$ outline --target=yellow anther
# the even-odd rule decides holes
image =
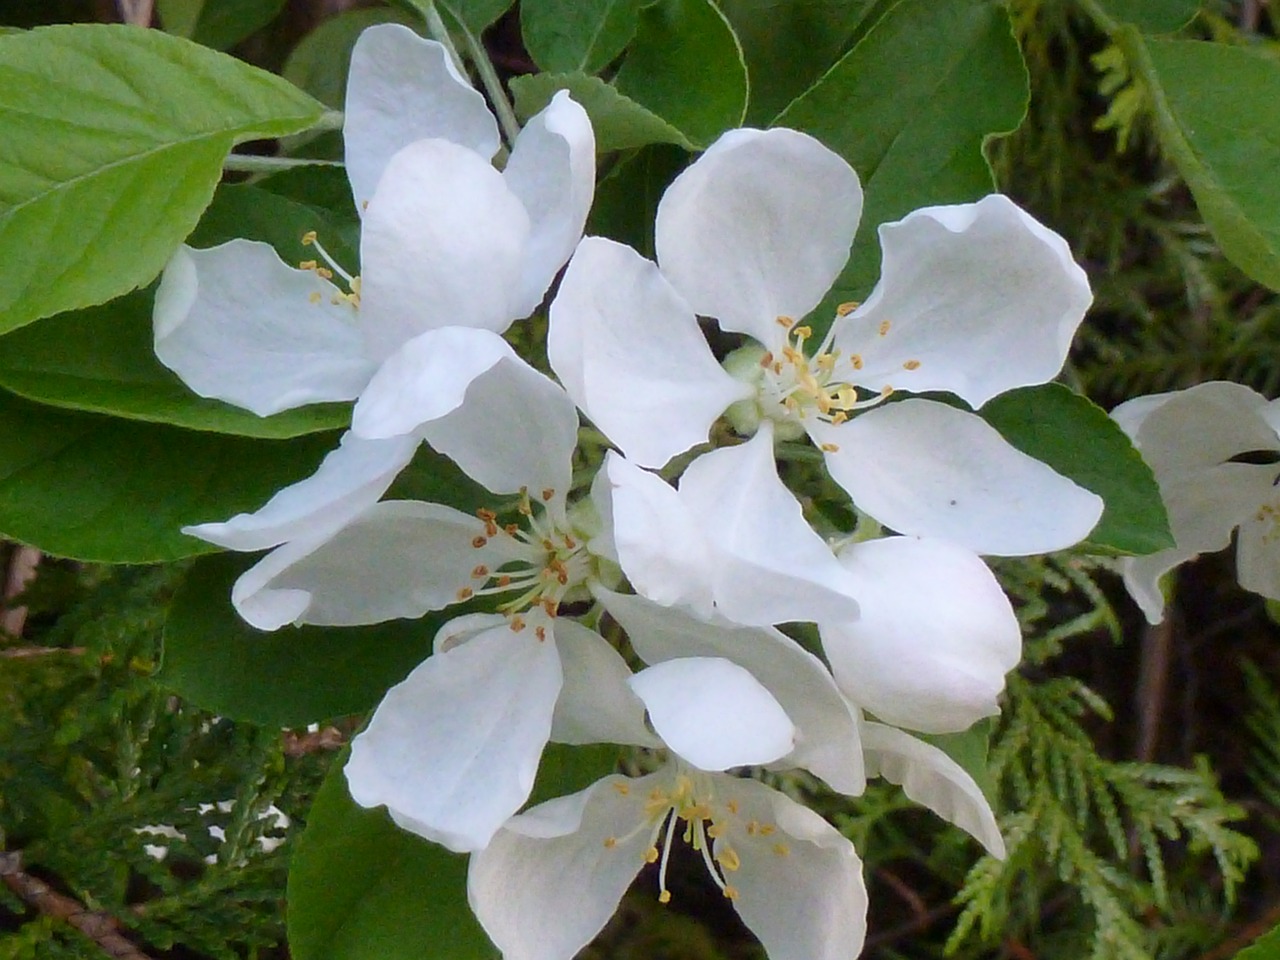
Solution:
[[[671,898],[671,894],[669,890],[664,889],[659,893],[658,900],[659,904],[666,904],[670,902]]]
[[[541,492],[541,497],[543,501],[550,501],[554,497],[555,493],[554,488],[544,488]]]
[[[713,839],[718,838],[724,834],[726,828],[722,823],[714,823],[706,829],[707,836]]]
[[[795,322],[791,317],[780,315],[776,317],[776,321],[779,325],[789,329]]]
[[[741,865],[741,861],[736,851],[729,847],[725,846],[718,850],[715,856],[716,861],[727,871],[733,872],[738,870]]]
[[[328,268],[316,266],[315,269],[316,274],[323,279],[327,280],[331,280],[333,276],[333,272]]]
[[[847,414],[843,411],[839,411],[832,415],[831,421],[834,426],[845,422],[849,419]]]
[[[759,835],[765,837],[770,836],[776,832],[776,827],[769,824],[761,824],[758,829]]]
[[[551,598],[543,598],[540,603],[544,611],[550,617],[556,617],[558,613],[558,609],[559,605],[557,601]]]
[[[843,317],[847,316],[856,310],[861,305],[856,301],[851,301],[838,304],[836,310],[837,316]]]
[[[525,621],[518,615],[512,617],[510,624],[510,629],[514,632],[519,632],[525,629],[527,625]]]
[[[490,571],[486,565],[480,564],[473,568],[471,575],[473,578],[480,579],[487,579]]]
[[[313,291],[309,296],[309,302],[313,304],[318,304],[322,301],[322,297],[321,293],[317,291]]]
[[[891,322],[888,320],[884,320],[879,324],[878,333],[882,337],[888,334],[891,327]]]
[[[812,328],[806,325],[804,326],[796,327],[792,332],[795,337],[800,340],[807,339],[812,336]]]
[[[850,358],[851,364],[855,370],[860,370],[864,367],[864,362],[861,356],[857,354],[853,354]]]
[[[724,886],[723,893],[726,898],[730,900],[736,900],[739,896],[739,892],[736,887],[729,885]]]
[[[659,850],[656,846],[652,846],[644,852],[644,862],[651,864],[657,862],[660,856]]]
[[[317,232],[313,230],[304,233],[301,239],[302,245],[307,246],[313,244],[317,239]]]
[[[918,369],[921,364],[919,360],[912,359],[905,362],[903,364],[904,369],[911,371]]]
[[[612,788],[621,796],[628,796],[630,792],[630,785],[624,782],[616,782],[612,784]]]
[[[474,595],[474,591],[468,587],[463,587],[457,591],[456,596],[457,601],[461,602],[469,599]]]
[[[730,813],[736,815],[739,811],[739,805],[737,801],[732,799],[726,802],[726,807]]]
[[[561,537],[566,548],[572,550],[576,549],[578,545],[574,537],[568,534],[565,534]]]
[[[543,642],[547,639],[545,627],[540,626],[535,629],[535,634],[539,642]]]
[[[882,397],[887,397],[893,393],[895,388],[891,385],[886,385],[880,389],[880,393]]]
[[[774,362],[774,357],[771,351],[766,351],[760,360],[760,367],[768,369]]]
[[[612,836],[604,838],[603,845],[606,849],[614,849],[617,844],[617,839]]]
[[[498,577],[496,583],[499,588],[505,588],[511,585],[511,577],[505,574]]]
[[[515,536],[519,529],[518,525],[514,523],[510,523],[503,527],[504,532],[509,536]]]
[[[785,857],[789,856],[790,851],[788,846],[780,842],[773,845],[772,850],[775,855],[781,857]]]
[[[478,549],[483,547],[487,544],[488,540],[485,536],[478,535],[472,539],[471,544],[473,547]]]
[[[839,452],[840,447],[836,444],[827,442],[821,444],[821,448],[824,452],[831,453]]]
[[[299,263],[299,269],[304,270],[314,271],[318,269],[318,261],[314,260],[306,260]]]
[[[749,836],[756,836],[760,829],[760,825],[757,820],[752,819],[746,825],[746,831]]]

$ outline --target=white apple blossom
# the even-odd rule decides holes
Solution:
[[[975,406],[1011,388],[1044,382],[1056,374],[1091,298],[1087,281],[1062,239],[997,194],[975,204],[925,208],[880,229],[883,257],[882,280],[863,306],[842,308],[826,337],[814,347],[812,330],[796,322],[816,307],[845,264],[863,204],[857,175],[842,159],[805,134],[783,129],[726,133],[672,183],[659,204],[655,234],[658,265],[615,242],[589,236],[578,246],[552,307],[548,350],[553,369],[584,412],[640,466],[656,467],[706,439],[712,422],[729,408],[731,421],[746,432],[771,422],[779,438],[809,435],[822,450],[832,477],[848,491],[859,508],[902,534],[950,538],[982,553],[1019,555],[1066,547],[1086,535],[1101,515],[1101,499],[1012,447],[979,416],[923,397],[881,404],[894,391],[949,391]],[[750,336],[756,343],[718,366],[696,322],[697,314],[715,317],[722,329]]]
[[[199,395],[221,399],[264,416],[311,402],[351,400],[364,393],[384,367],[435,384],[417,422],[445,415],[460,405],[470,383],[506,356],[499,334],[536,307],[581,235],[594,187],[594,138],[586,112],[563,93],[523,128],[501,173],[490,163],[500,144],[497,126],[482,97],[459,75],[444,48],[397,24],[366,29],[353,51],[344,122],[346,167],[361,218],[360,274],[354,277],[329,257],[317,236],[308,236],[323,260],[290,267],[266,244],[240,239],[205,250],[182,248],[168,265],[157,293],[154,317],[156,355]],[[372,442],[351,434],[298,495],[280,506],[292,509],[293,531],[273,539],[283,543],[299,532],[333,531],[379,497],[413,455],[419,438],[394,436]],[[228,544],[244,550],[273,545],[261,522],[257,547]]]
[[[1178,391],[1136,398],[1118,406],[1111,414],[1132,440],[1155,473],[1168,514],[1175,546],[1146,556],[1125,558],[1122,562],[1123,581],[1151,624],[1163,620],[1165,603],[1159,581],[1164,574],[1197,555],[1226,548],[1237,530],[1237,574],[1243,588],[1280,601],[1280,450],[1280,401],[1270,401],[1249,388],[1232,382],[1214,381]]]

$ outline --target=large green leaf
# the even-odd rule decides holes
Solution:
[[[778,117],[775,124],[807,131],[843,156],[857,170],[866,192],[862,222],[850,261],[825,304],[863,299],[878,275],[880,253],[875,227],[925,205],[973,201],[993,190],[993,180],[981,148],[990,135],[1015,129],[1025,113],[1028,91],[1026,71],[1002,4],[983,0],[901,0],[823,78]]]
[[[569,74],[540,73],[514,79],[511,83],[516,108],[521,117],[528,118],[546,106],[557,91],[564,89],[585,109],[592,121],[598,151],[605,152],[634,148],[656,143],[673,143],[692,150],[697,147],[684,132],[598,78],[579,73]]]
[[[618,92],[640,104],[681,131],[698,146],[707,146],[726,130],[740,125],[745,115],[748,98],[748,80],[742,49],[729,23],[711,0],[662,0],[642,11],[637,34],[614,81]]]
[[[164,630],[164,655],[158,681],[200,707],[234,719],[275,727],[297,726],[372,709],[391,685],[398,682],[430,654],[435,633],[447,617],[395,621],[374,626],[348,628],[286,627],[270,633],[252,628],[237,615],[230,603],[231,584],[259,557],[229,554],[203,558],[193,567],[173,601]]]
[[[198,397],[155,358],[152,346],[152,303],[154,290],[149,288],[99,306],[59,315],[40,324],[20,329],[5,337],[0,352],[0,387],[31,400],[57,407],[249,437],[280,439],[345,427],[351,418],[349,404],[314,405],[264,418],[222,402]]]
[[[390,8],[361,8],[347,11],[325,20],[298,43],[285,62],[282,73],[285,78],[332,108],[343,109],[352,49],[360,34],[370,26],[388,22],[409,24],[413,22],[409,15]]]
[[[1174,32],[1187,24],[1201,8],[1200,0],[1101,0],[1101,4],[1111,16],[1120,21],[1133,24],[1145,33],[1162,34]]]
[[[286,0],[156,0],[156,9],[164,30],[208,47],[221,50],[228,49],[270,23],[284,7]]]
[[[350,799],[341,767],[345,757],[333,766],[307,817],[307,827],[293,855],[287,889],[289,947],[296,960],[489,960],[497,954],[468,908],[465,887],[467,860],[395,827],[383,811],[362,809]],[[576,792],[613,770],[618,751],[611,747],[574,748],[553,744],[543,753],[534,800]]]
[[[0,535],[34,545],[54,555],[96,562],[141,563],[173,560],[214,550],[213,546],[179,532],[183,525],[224,519],[236,513],[257,508],[279,489],[309,475],[338,440],[331,432],[285,441],[257,441],[45,408],[0,392]]]
[[[628,245],[650,259],[655,259],[654,226],[657,206],[666,188],[688,162],[689,156],[683,149],[666,144],[654,144],[637,151],[615,167],[598,183],[586,231],[590,235],[605,236]]]
[[[520,15],[522,35],[528,52],[543,71],[568,73],[572,72],[597,73],[618,56],[636,33],[641,7],[653,0],[522,0]]]
[[[1088,545],[1110,551],[1129,554],[1146,554],[1174,546],[1164,505],[1154,475],[1120,427],[1097,406],[1059,383],[1012,390],[989,401],[978,413],[1016,447],[1102,497],[1106,506],[1100,522],[1088,538]]]
[[[450,852],[396,827],[382,810],[364,809],[350,800],[343,771],[344,755],[332,768],[307,817],[307,826],[292,856],[287,891],[289,948],[295,960],[490,960],[497,954],[468,907],[465,884],[467,856]]]
[[[210,201],[227,151],[238,141],[289,134],[309,127],[323,113],[323,106],[281,79],[200,46],[159,32],[116,25],[85,24],[44,28],[0,37],[0,238],[0,332],[42,317],[108,300],[152,280]]]
[[[1150,91],[1160,142],[1187,182],[1203,217],[1226,256],[1255,280],[1280,291],[1280,179],[1275,175],[1280,166],[1280,61],[1270,52],[1198,41],[1145,40],[1132,28],[1122,28],[1114,34],[1135,73]]]
[[[1280,925],[1262,935],[1248,947],[1235,955],[1234,960],[1280,960]]]
[[[875,0],[793,0],[783,3],[772,0],[721,0],[719,6],[732,25],[741,43],[750,79],[750,102],[746,120],[749,125],[765,125],[818,79],[844,54],[855,31],[875,4]]]

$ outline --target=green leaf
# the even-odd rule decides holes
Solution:
[[[641,7],[653,0],[523,0],[520,13],[521,29],[526,48],[541,69],[548,72],[596,74],[620,54],[636,33]]]
[[[543,73],[515,78],[510,84],[518,114],[525,120],[546,106],[557,91],[565,88],[591,117],[598,152],[629,149],[656,143],[673,143],[691,150],[698,148],[684,133],[649,110],[620,93],[612,86],[597,78],[581,74],[560,74]]]
[[[1174,546],[1164,505],[1154,475],[1119,426],[1092,402],[1058,383],[1011,390],[989,401],[978,413],[1017,448],[1102,497],[1106,504],[1102,518],[1086,542],[1089,546],[1126,554],[1147,554]]]
[[[1200,0],[1100,0],[1100,5],[1116,20],[1132,24],[1145,33],[1154,34],[1167,34],[1178,30],[1187,24],[1199,12],[1201,5]]]
[[[439,5],[447,10],[472,33],[477,36],[506,12],[513,4],[514,0],[441,0]],[[424,0],[406,0],[409,4],[419,9],[424,5]]]
[[[605,236],[628,245],[650,259],[654,259],[654,224],[657,206],[665,189],[689,161],[688,153],[678,147],[665,144],[653,144],[638,151],[614,167],[597,186],[586,232],[590,235]]]
[[[162,26],[168,32],[218,50],[227,50],[269,24],[283,9],[286,0],[156,0],[156,9]]]
[[[469,909],[466,893],[467,856],[445,850],[393,825],[384,810],[366,810],[350,800],[343,772],[345,753],[332,767],[307,816],[307,825],[292,855],[287,889],[289,953],[297,960],[492,960],[497,954]]]
[[[999,795],[988,761],[989,747],[995,723],[993,718],[983,718],[963,732],[948,734],[913,734],[923,740],[942,750],[971,776],[990,804],[996,805]]]
[[[232,719],[276,727],[298,726],[373,709],[386,691],[430,655],[435,632],[458,611],[419,620],[398,620],[373,626],[344,628],[286,627],[274,632],[259,631],[243,621],[229,602],[234,580],[260,557],[226,554],[203,558],[194,565],[173,600],[164,629],[164,653],[158,681],[192,703]]]
[[[838,302],[864,299],[878,275],[880,255],[876,227],[926,205],[973,201],[993,190],[993,180],[981,148],[990,135],[1015,129],[1024,115],[1029,91],[1026,71],[1002,4],[979,0],[901,0],[823,78],[779,116],[774,124],[807,131],[844,157],[857,170],[866,193],[862,221],[850,261],[817,316],[828,316]]]
[[[283,77],[333,109],[343,109],[352,49],[361,32],[371,26],[388,22],[417,26],[408,15],[388,7],[350,10],[325,20],[301,40],[290,54],[282,70]]]
[[[0,332],[42,317],[108,300],[152,280],[210,201],[228,151],[239,141],[290,134],[311,126],[323,112],[323,106],[281,79],[220,54],[163,33],[119,25],[54,26],[0,37],[0,254]]]
[[[866,15],[875,5],[875,0],[793,0],[783,3],[772,0],[721,0],[719,7],[731,24],[742,46],[750,80],[750,102],[746,118],[747,125],[765,125],[811,85],[847,51],[847,45]]]
[[[256,509],[280,488],[310,475],[338,439],[329,432],[286,441],[260,441],[56,410],[0,393],[0,535],[39,547],[53,555],[94,562],[119,563],[162,562],[210,552],[217,548],[180,532],[183,525],[226,519],[238,512]]]
[[[1274,173],[1280,168],[1280,60],[1266,51],[1199,41],[1144,40],[1133,28],[1123,28],[1114,34],[1134,71],[1149,91],[1161,144],[1190,187],[1198,208],[1226,256],[1255,280],[1280,291],[1280,181]]]
[[[1261,936],[1248,947],[1235,955],[1234,960],[1280,960],[1280,926],[1276,926]]]
[[[660,0],[642,12],[636,37],[614,81],[617,91],[674,126],[700,147],[707,146],[726,130],[739,126],[745,116],[748,98],[748,80],[742,49],[728,21],[711,0]]]
[[[347,426],[351,408],[345,404],[314,405],[264,418],[222,402],[197,396],[155,358],[152,346],[152,303],[154,291],[151,287],[100,306],[63,314],[5,336],[0,354],[0,387],[20,396],[50,406],[249,437],[283,439]]]

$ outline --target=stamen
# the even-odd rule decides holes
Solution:
[[[304,245],[314,246],[317,252],[333,272],[328,273],[327,279],[332,277],[335,272],[350,286],[355,283],[355,278],[342,267],[328,252],[317,238],[315,231],[310,231],[304,237]],[[320,267],[317,272],[324,277],[326,272]]]
[[[824,452],[831,453],[839,452],[840,447],[836,444],[827,442],[820,444],[821,448]]]
[[[313,304],[317,304],[321,303],[322,299],[321,293],[317,291],[313,291],[309,296],[309,302]]]
[[[891,321],[885,320],[879,324],[878,333],[881,337],[886,336],[891,327]]]
[[[795,322],[792,318],[780,315],[776,317],[776,322],[781,326],[785,328],[790,329]]]
[[[854,312],[861,304],[856,301],[851,301],[838,304],[836,308],[836,314],[840,317],[844,317]]]
[[[788,845],[778,842],[773,845],[772,850],[775,855],[781,857],[788,857],[790,852]]]
[[[548,502],[554,497],[555,493],[554,488],[544,488],[541,492],[541,497],[544,502]]]
[[[463,587],[457,591],[456,596],[457,601],[461,602],[469,599],[474,595],[474,591],[468,587]]]
[[[616,848],[618,838],[611,836],[604,838],[603,845],[606,849],[612,849]]]
[[[905,370],[912,371],[918,369],[921,365],[919,360],[912,359],[902,363]]]

